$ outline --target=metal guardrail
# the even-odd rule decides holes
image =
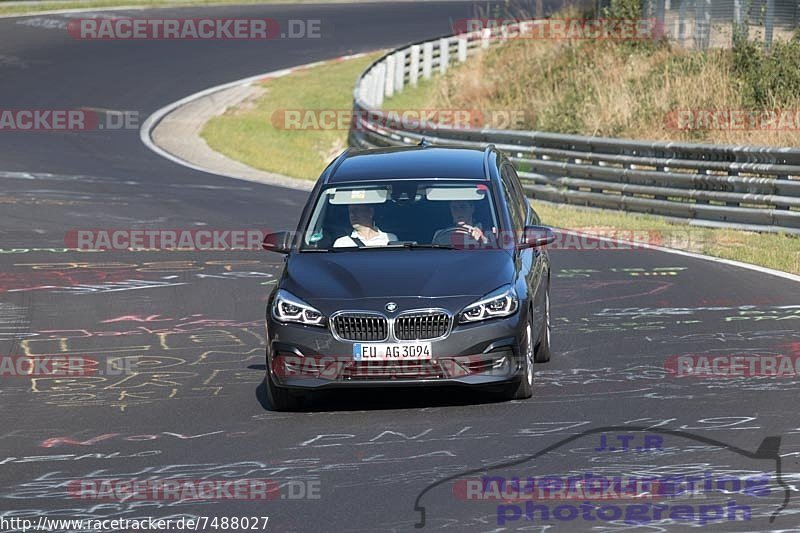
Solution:
[[[380,147],[418,144],[424,138],[434,145],[463,145],[481,147],[491,142],[508,154],[515,163],[529,196],[541,200],[691,219],[690,224],[800,234],[800,149],[657,142],[560,134],[544,132],[483,129],[460,129],[444,127],[405,129],[395,117],[380,110],[384,100],[436,72],[443,73],[452,65],[465,61],[468,56],[508,38],[506,32],[494,28],[412,44],[392,51],[377,60],[360,75],[354,91],[354,118],[349,134],[349,145],[356,147]]]

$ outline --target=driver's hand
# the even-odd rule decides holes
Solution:
[[[480,243],[485,244],[489,241],[488,240],[480,228],[466,224],[462,223],[460,225],[469,231],[469,233],[474,240]]]

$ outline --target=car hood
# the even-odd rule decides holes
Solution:
[[[459,301],[464,297],[473,298],[479,297],[506,283],[512,283],[514,276],[513,257],[506,250],[436,250],[414,249],[404,250],[392,249],[318,253],[296,253],[288,257],[285,274],[281,286],[307,302],[316,304],[325,300],[333,300],[340,304],[354,300],[361,300],[359,307],[371,300],[382,306],[388,298],[400,300],[441,299],[441,303]]]

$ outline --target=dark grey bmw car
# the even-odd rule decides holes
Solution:
[[[531,397],[535,363],[550,359],[549,289],[550,262],[544,247],[555,238],[531,208],[512,163],[492,145],[483,150],[460,147],[431,147],[424,144],[414,147],[345,151],[326,168],[313,190],[295,232],[271,233],[264,239],[264,249],[286,254],[285,263],[267,307],[266,389],[269,402],[275,410],[295,409],[314,390],[343,387],[454,386],[489,388],[512,400]]]

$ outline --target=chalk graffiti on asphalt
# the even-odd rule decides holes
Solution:
[[[254,278],[262,281],[273,278],[275,274],[258,269],[274,270],[275,266],[252,260],[198,262],[194,261],[169,261],[134,263],[106,262],[18,263],[13,265],[17,270],[0,273],[0,291],[12,293],[38,291],[77,294],[87,294],[184,285],[192,279],[209,279],[236,280]]]

